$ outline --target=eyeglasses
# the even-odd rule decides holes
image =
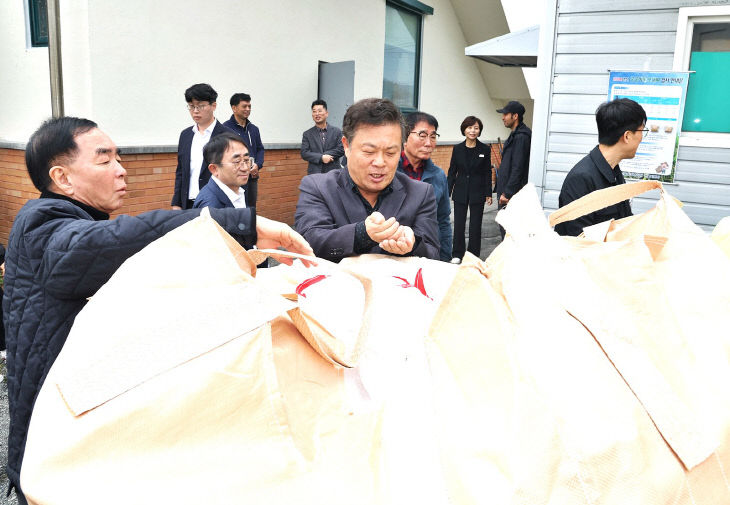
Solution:
[[[644,136],[651,130],[648,128],[645,128],[641,129],[633,130],[636,132],[642,132],[643,137]]]
[[[205,110],[206,108],[210,107],[210,104],[202,104],[198,105],[187,105],[187,109],[191,112],[196,111],[196,112]]]
[[[429,134],[428,132],[424,131],[411,131],[410,134],[417,134],[417,135],[420,139],[425,140],[427,137],[431,139],[430,140],[435,142],[440,136],[440,134],[434,132],[434,133]]]
[[[240,158],[236,159],[229,163],[220,163],[223,165],[229,164],[234,166],[235,168],[239,168],[243,165],[251,165],[252,159],[250,156],[245,156]]]

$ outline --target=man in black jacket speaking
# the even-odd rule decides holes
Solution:
[[[3,309],[8,349],[7,372],[10,418],[7,474],[21,504],[26,502],[20,488],[20,473],[28,428],[35,400],[49,370],[64,344],[75,318],[86,302],[113,274],[124,261],[164,234],[198,216],[201,209],[181,211],[152,211],[135,217],[122,215],[111,221],[108,214],[120,208],[126,192],[125,171],[120,162],[119,151],[111,139],[90,120],[66,117],[47,121],[31,137],[26,148],[26,163],[30,177],[41,194],[40,198],[28,201],[16,216],[9,238]],[[211,216],[245,247],[282,247],[308,255],[314,254],[307,242],[287,225],[256,216],[254,208],[239,209],[210,209]]]

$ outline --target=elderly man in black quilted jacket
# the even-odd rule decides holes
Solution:
[[[86,302],[112,275],[125,260],[159,237],[199,215],[200,209],[181,211],[152,211],[135,217],[122,215],[109,221],[109,214],[120,207],[126,192],[125,171],[120,162],[119,151],[111,139],[90,120],[66,117],[47,121],[32,135],[26,148],[26,163],[31,180],[41,193],[40,198],[27,202],[16,216],[9,238],[3,307],[7,341],[7,373],[10,415],[7,473],[21,503],[26,503],[20,488],[20,474],[28,427],[36,397],[51,366],[64,344],[75,318]],[[282,247],[307,255],[314,254],[307,242],[287,225],[256,216],[254,208],[239,209],[210,209],[211,216],[245,247]]]

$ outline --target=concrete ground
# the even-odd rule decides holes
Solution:
[[[9,424],[8,401],[8,395],[7,384],[5,380],[5,364],[4,360],[0,360],[0,377],[2,377],[2,382],[0,382],[0,472],[0,505],[17,505],[17,500],[14,493],[10,497],[6,497],[9,482],[6,474],[7,448]]]
[[[0,376],[2,376],[2,382],[0,382],[0,505],[17,505],[17,501],[14,494],[8,498],[6,496],[8,481],[5,471],[7,456],[7,445],[9,424],[8,405],[8,397],[7,384],[5,380],[5,364],[3,359],[0,363]],[[493,206],[485,207],[483,219],[481,242],[481,259],[484,260],[497,246],[501,240],[498,226],[494,219],[497,212],[497,205],[493,202]],[[468,216],[467,218],[467,245],[468,243]],[[453,222],[453,204],[452,206],[452,224]]]

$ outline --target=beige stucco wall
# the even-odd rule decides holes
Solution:
[[[202,4],[175,0],[108,2],[68,0],[61,2],[64,85],[66,114],[88,117],[98,122],[120,145],[176,145],[180,129],[192,124],[183,99],[183,90],[195,82],[208,82],[219,92],[217,116],[220,121],[230,117],[229,96],[236,91],[249,92],[253,98],[252,121],[260,127],[264,143],[295,143],[301,141],[301,132],[312,125],[309,105],[317,94],[317,61],[355,60],[355,99],[382,95],[385,0],[361,0],[352,3],[335,0],[283,0],[279,2],[211,0]],[[466,115],[477,114],[484,122],[486,139],[506,135],[494,109],[502,104],[492,100],[475,61],[464,56],[465,39],[450,0],[429,0],[435,14],[424,18],[420,107],[438,117],[443,141],[460,141],[459,124]],[[3,71],[0,75],[0,88],[11,110],[0,116],[0,139],[24,141],[43,118],[51,114],[46,49],[26,50],[22,2],[0,2],[0,16],[9,29],[0,32]]]
[[[0,6],[0,68],[0,95],[2,99],[2,111],[0,115],[0,140],[11,142],[24,142],[41,121],[50,115],[50,87],[48,73],[48,52],[46,48],[28,48],[26,41],[26,20],[22,1],[1,1]]]
[[[142,0],[129,0],[125,2],[88,2],[88,35],[82,30],[64,34],[64,44],[80,46],[84,43],[74,38],[87,38],[89,58],[89,87],[79,79],[78,86],[67,88],[67,114],[77,109],[93,117],[121,144],[175,144],[181,129],[191,122],[183,96],[184,89],[196,82],[208,82],[219,92],[217,118],[224,121],[230,116],[229,97],[235,92],[249,92],[253,98],[252,120],[263,130],[265,142],[297,142],[311,122],[309,107],[317,92],[317,62],[356,59],[356,95],[379,94],[382,80],[382,44],[371,39],[383,39],[384,10],[357,8],[349,2],[322,0],[307,3],[305,10],[298,1],[233,3],[228,0],[212,0],[201,6],[186,8],[184,2],[163,0],[152,3]],[[338,27],[320,14],[326,10],[343,19]],[[63,57],[73,59],[78,67],[84,67],[83,58],[65,53]],[[375,32],[354,29],[363,25],[379,27]],[[371,57],[379,47],[379,61]]]
[[[503,126],[488,92],[475,60],[464,55],[464,47],[467,45],[456,14],[450,0],[436,0],[429,3],[434,9],[434,15],[425,17],[424,21],[421,96],[421,108],[426,111],[435,115],[440,122],[441,141],[459,141],[463,140],[459,127],[463,119],[470,114],[480,118],[484,124],[483,139],[493,139],[502,134]]]

